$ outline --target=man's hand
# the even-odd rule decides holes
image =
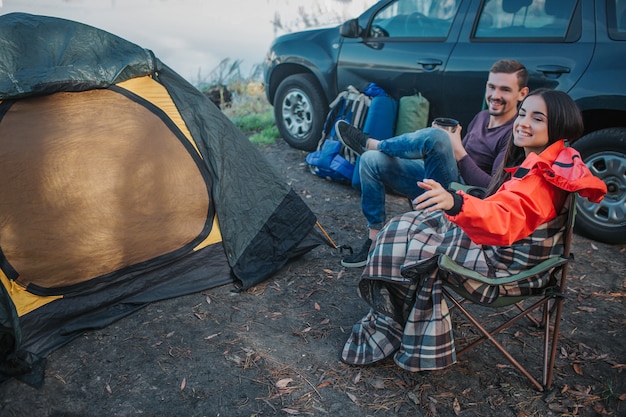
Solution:
[[[450,138],[451,143],[453,150],[455,158],[457,162],[467,155],[467,153],[462,143],[461,133],[462,131],[462,126],[458,125],[454,132],[450,132],[449,130],[445,129],[438,125],[433,122],[432,127],[437,128],[443,130],[447,133]]]
[[[418,186],[426,191],[415,199],[413,201],[416,210],[422,210],[427,213],[437,210],[450,210],[454,205],[454,198],[441,184],[431,179],[425,179],[416,183]]]
[[[467,153],[462,143],[461,134],[462,128],[463,127],[459,125],[456,130],[452,134],[451,132],[447,132],[450,138],[455,158],[457,162],[467,155]]]

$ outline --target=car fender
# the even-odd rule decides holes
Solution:
[[[339,31],[339,26],[336,27],[298,32],[280,36],[272,43],[265,63],[266,69],[265,79],[267,80],[266,93],[269,101],[273,103],[276,90],[281,82],[291,74],[307,72],[313,74],[319,82],[329,102],[337,94],[336,79],[336,64],[342,41]]]

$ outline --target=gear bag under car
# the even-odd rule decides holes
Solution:
[[[384,139],[393,136],[397,110],[397,101],[392,98],[381,88],[374,83],[370,83],[363,93],[351,85],[338,95],[329,106],[329,110],[317,150],[308,154],[306,160],[312,173],[329,180],[343,182],[358,187],[358,163],[359,155],[351,149],[347,147],[339,140],[335,131],[335,125],[337,121],[342,120],[346,121],[370,136],[379,139]]]
[[[358,155],[341,143],[335,132],[335,123],[339,120],[344,120],[360,129],[364,126],[371,99],[353,86],[349,86],[347,89],[338,94],[336,98],[331,102],[317,150],[310,153],[306,156],[306,161],[312,173],[328,180],[351,183],[355,165]]]

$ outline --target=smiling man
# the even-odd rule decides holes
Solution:
[[[361,184],[361,200],[362,210],[368,224],[368,238],[359,251],[342,259],[341,264],[346,267],[359,267],[365,265],[372,241],[386,221],[385,202],[386,190],[414,199],[424,191],[417,186],[417,182],[427,178],[436,180],[447,188],[452,181],[459,181],[472,186],[487,187],[494,172],[502,163],[519,104],[528,94],[528,71],[519,61],[504,59],[494,63],[489,71],[485,96],[487,108],[476,115],[470,123],[466,135],[461,139],[461,125],[452,132],[435,126],[408,133],[381,141],[370,137],[351,125],[341,121],[337,122],[336,130],[341,141],[360,155],[359,173]]]

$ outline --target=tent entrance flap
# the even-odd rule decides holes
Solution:
[[[214,221],[209,215],[209,191],[204,177],[183,143],[153,112],[121,95],[109,90],[92,90],[78,93],[61,93],[17,101],[4,116],[0,125],[3,151],[11,155],[0,166],[0,178],[12,178],[4,187],[4,197],[0,202],[0,217],[11,220],[0,223],[0,244],[7,260],[19,274],[18,282],[23,285],[50,289],[70,286],[174,252],[207,236],[207,223]]]

